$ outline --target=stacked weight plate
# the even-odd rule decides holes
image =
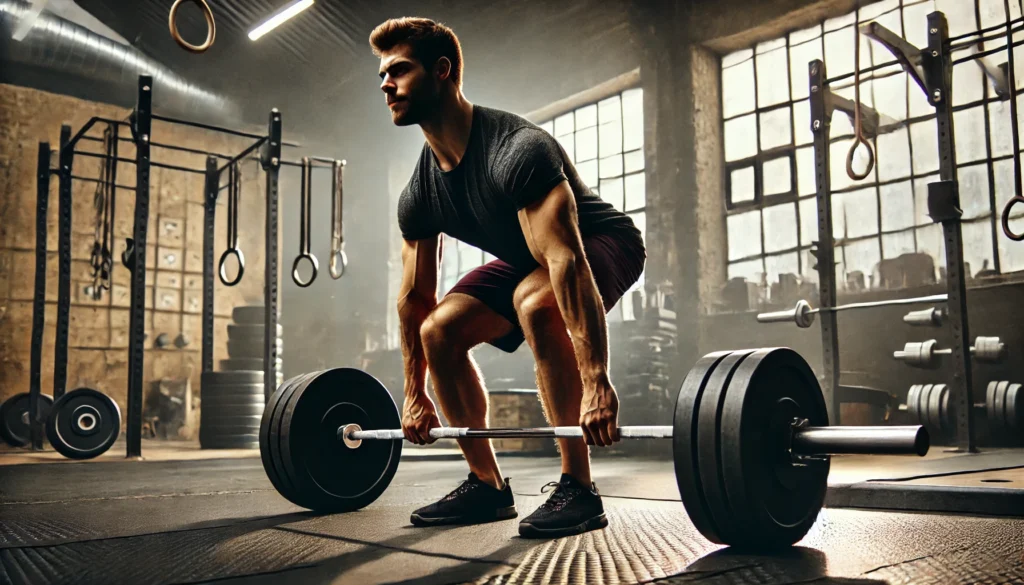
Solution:
[[[208,372],[201,374],[201,399],[199,436],[201,447],[207,449],[256,449],[259,445],[259,427],[265,404],[263,371],[232,371],[228,372]]]
[[[264,371],[264,307],[259,305],[235,307],[233,311],[233,323],[228,325],[228,359],[221,360],[219,370],[224,371]],[[277,358],[276,367],[277,373],[276,386],[280,386],[283,380],[282,343],[282,328],[279,323],[276,330]]]

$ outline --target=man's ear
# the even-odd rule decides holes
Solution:
[[[452,64],[448,57],[440,57],[435,66],[435,70],[440,80],[448,80],[452,71]]]

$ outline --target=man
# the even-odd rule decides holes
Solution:
[[[647,257],[641,235],[630,219],[589,190],[556,140],[531,122],[510,113],[471,104],[462,93],[462,53],[453,30],[425,18],[399,18],[382,23],[372,32],[369,43],[380,60],[381,87],[396,126],[420,125],[426,141],[417,166],[399,201],[398,219],[403,238],[403,277],[398,302],[405,370],[402,424],[406,439],[417,444],[430,443],[429,429],[440,426],[434,403],[426,392],[425,375],[428,368],[435,393],[451,426],[486,428],[488,403],[481,376],[468,352],[477,344],[488,343],[511,354],[525,340],[535,355],[538,389],[547,419],[554,426],[581,425],[586,439],[558,439],[563,473],[546,503],[519,524],[521,536],[548,537],[579,533],[607,526],[601,499],[591,478],[588,445],[607,446],[619,440],[617,422],[618,400],[609,376],[605,314],[640,277]],[[503,478],[489,440],[459,439],[459,444],[470,467],[469,479],[440,501],[413,512],[413,525],[475,523],[518,517],[508,478]],[[439,303],[436,295],[442,232],[486,251],[498,258],[466,274]]]

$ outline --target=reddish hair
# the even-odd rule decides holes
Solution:
[[[461,88],[463,65],[461,46],[457,37],[451,28],[426,18],[402,17],[388,20],[376,27],[370,35],[369,42],[374,54],[378,56],[402,44],[410,44],[413,56],[425,67],[430,69],[443,57],[448,58],[452,65],[450,77],[457,87]]]

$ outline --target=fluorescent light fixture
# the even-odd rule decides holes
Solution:
[[[260,38],[314,4],[314,0],[297,0],[283,8],[248,33],[249,38],[254,41]]]

